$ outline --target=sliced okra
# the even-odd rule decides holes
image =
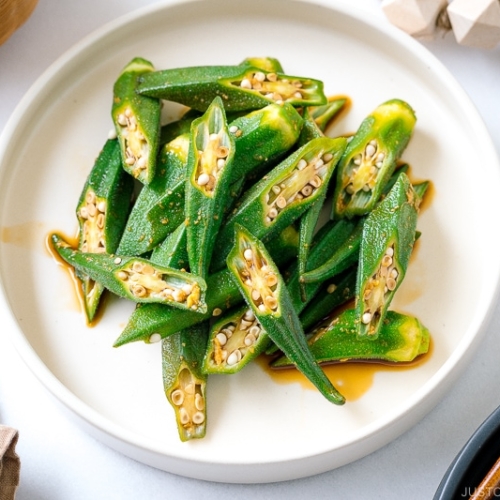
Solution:
[[[238,209],[227,220],[221,230],[216,243],[212,266],[213,270],[222,268],[226,257],[234,239],[234,229],[236,225],[240,224],[249,229],[258,238],[267,240],[299,218],[321,195],[326,190],[336,164],[345,149],[346,142],[344,138],[332,139],[325,137],[314,139],[284,160],[245,194]]]
[[[158,302],[182,309],[186,309],[195,312],[204,313],[207,307],[205,301],[206,284],[204,280],[190,273],[176,270],[172,268],[154,265],[146,259],[135,257],[118,256],[101,253],[83,253],[71,247],[63,238],[56,234],[51,234],[51,243],[61,258],[80,272],[88,274],[91,278],[100,283],[114,294],[138,302]]]
[[[228,129],[226,117],[221,98],[217,97],[201,117],[193,121],[191,129],[191,144],[188,158],[185,203],[187,234],[187,241],[190,269],[194,273],[204,278],[207,274],[217,234],[221,225],[223,216],[230,199],[230,187],[231,171],[235,149],[234,140]]]
[[[308,340],[310,351],[318,363],[346,362],[351,361],[368,361],[392,363],[407,363],[413,361],[419,356],[428,352],[430,341],[430,334],[427,328],[416,318],[398,313],[393,311],[389,311],[383,324],[378,338],[374,340],[365,338],[361,339],[357,336],[358,322],[356,312],[352,309],[347,309],[338,316],[326,319],[311,331],[312,336]],[[275,368],[291,367],[292,363],[284,356],[272,361],[271,366]]]
[[[189,134],[183,134],[162,147],[159,155],[157,172],[153,181],[148,185],[143,186],[131,211],[117,251],[121,255],[141,255],[151,250],[164,240],[166,236],[185,220],[185,187],[186,169],[189,147]]]
[[[228,267],[232,274],[245,299],[259,322],[272,340],[293,362],[297,367],[318,389],[327,400],[336,404],[343,404],[346,400],[335,388],[312,356],[308,348],[304,333],[297,314],[294,309],[284,281],[276,265],[272,260],[265,246],[254,236],[242,226],[236,226],[235,231],[235,243],[228,256],[227,261]]]
[[[224,373],[229,374],[238,372],[251,361],[265,351],[271,341],[251,310],[248,306],[244,305],[234,310],[229,311],[218,320],[211,327],[206,351],[203,362],[203,372],[209,374],[217,374]]]
[[[358,267],[356,309],[360,319],[358,328],[360,337],[368,336],[374,338],[378,335],[388,308],[396,291],[404,278],[415,241],[418,207],[419,200],[406,174],[401,174],[388,194],[367,217],[363,226]]]
[[[216,96],[223,98],[226,111],[232,111],[258,109],[274,102],[280,104],[287,102],[295,106],[306,106],[321,105],[326,103],[326,97],[323,90],[323,83],[318,80],[306,77],[291,76],[246,65],[235,66],[204,66],[169,69],[148,73],[141,75],[137,91],[141,95],[178,102],[196,110],[205,111]]]
[[[148,184],[153,180],[156,167],[156,159],[159,145],[160,129],[161,103],[159,99],[140,95],[136,91],[139,76],[153,72],[154,68],[150,61],[140,58],[135,58],[125,66],[114,85],[113,94],[112,117],[120,144],[124,169],[144,184]]]
[[[133,187],[133,179],[122,169],[119,143],[115,140],[108,140],[99,154],[87,179],[77,205],[76,212],[79,225],[79,238],[78,249],[83,252],[94,253],[111,253],[115,252],[123,231],[130,206]],[[84,273],[76,273],[82,285],[84,308],[88,322],[92,322],[97,310],[104,287]]]
[[[162,340],[162,369],[164,390],[167,398],[174,410],[180,439],[184,442],[193,439],[204,438],[206,431],[206,393],[207,375],[202,372],[202,361],[206,349],[209,325],[207,321],[194,325]]]
[[[141,341],[148,343],[157,341],[204,320],[221,315],[229,309],[243,303],[243,298],[229,270],[225,268],[207,277],[207,292],[206,296],[207,312],[202,314],[188,310],[177,310],[162,304],[152,303],[139,304],[130,317],[128,323],[115,343],[116,347],[132,342]],[[283,231],[275,238],[268,243],[268,249],[278,265],[287,265],[297,254],[298,235],[296,229],[291,226]]]
[[[386,102],[375,109],[368,117],[364,119],[358,130],[352,138],[339,164],[333,201],[333,214],[335,218],[363,215],[371,211],[379,199],[386,183],[396,168],[396,163],[406,146],[412,134],[416,119],[413,110],[406,102],[395,99]]]
[[[303,123],[303,119],[291,104],[286,103],[281,105],[275,104],[270,104],[261,109],[253,111],[231,121],[229,125],[229,130],[234,139],[236,147],[231,180],[234,181],[256,170],[263,171],[267,166],[280,159],[292,148],[299,138]]]

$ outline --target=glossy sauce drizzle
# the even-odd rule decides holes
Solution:
[[[429,348],[429,350],[426,354],[420,356],[411,363],[398,363],[354,362],[334,363],[322,366],[325,373],[334,386],[344,395],[347,401],[353,401],[359,399],[372,387],[374,380],[376,374],[382,372],[397,372],[411,370],[417,368],[426,362],[432,354],[432,338]],[[296,383],[300,384],[303,388],[311,390],[317,390],[301,372],[294,368],[287,368],[273,369],[269,366],[269,362],[272,358],[265,356],[260,356],[257,360],[257,362],[267,374],[271,377],[273,381],[279,384],[289,384]]]

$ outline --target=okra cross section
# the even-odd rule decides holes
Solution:
[[[359,319],[359,336],[376,338],[380,331],[388,308],[396,291],[400,285],[406,273],[415,240],[419,200],[406,174],[402,173],[398,177],[397,181],[387,195],[367,217],[364,223],[361,241],[357,281],[357,300],[356,307]]]
[[[133,179],[122,169],[119,143],[115,140],[108,140],[100,152],[86,181],[76,208],[76,213],[79,225],[79,238],[78,249],[83,252],[96,253],[112,253],[116,251],[126,220],[130,206],[133,187]],[[82,285],[84,308],[88,322],[92,322],[97,310],[104,288],[101,284],[97,283],[84,273],[76,273]]]
[[[342,138],[333,139],[325,137],[321,137],[312,140],[283,161],[249,190],[243,198],[239,207],[228,219],[222,228],[216,243],[214,258],[213,269],[220,269],[224,264],[224,260],[233,241],[235,225],[240,224],[247,228],[258,238],[267,240],[278,231],[282,230],[296,220],[320,197],[327,187],[336,165],[346,146],[346,139]]]
[[[337,218],[363,215],[371,211],[379,199],[386,184],[396,167],[396,162],[406,147],[411,137],[416,120],[415,113],[405,101],[394,99],[379,105],[369,116],[365,118],[350,142],[338,166],[336,183],[333,201],[333,216]]]
[[[252,309],[246,305],[230,311],[214,323],[211,329],[203,364],[203,373],[223,373],[228,374],[238,372],[252,360],[265,351],[271,341],[253,313]]]
[[[53,247],[62,259],[79,271],[87,274],[94,280],[100,283],[109,290],[119,296],[139,303],[144,302],[158,302],[170,305],[177,308],[186,309],[202,313],[206,312],[205,294],[206,290],[206,284],[204,280],[192,274],[166,267],[154,265],[146,259],[131,257],[111,255],[103,253],[95,254],[81,252],[73,248],[60,236],[52,233],[51,240]]]
[[[162,367],[164,391],[167,398],[174,410],[180,439],[184,442],[193,439],[203,438],[206,433],[206,390],[207,376],[201,371],[201,364],[206,347],[208,331],[208,322],[204,322],[192,326],[164,339],[162,343]]]
[[[134,58],[122,71],[114,85],[113,94],[112,116],[121,148],[124,169],[144,184],[149,184],[154,177],[156,166],[156,158],[159,144],[160,128],[161,102],[157,99],[139,95],[136,91],[138,76],[155,70],[153,66],[148,60],[140,58]]]
[[[237,226],[234,245],[227,259],[228,267],[232,274],[247,303],[257,319],[272,340],[298,368],[318,389],[330,402],[337,404],[343,404],[346,400],[335,388],[314,359],[308,348],[304,332],[297,314],[294,309],[283,279],[264,245],[254,236],[242,226]]]
[[[234,140],[228,129],[224,108],[221,98],[216,98],[203,116],[193,121],[191,129],[191,143],[187,166],[187,175],[185,199],[187,234],[187,241],[190,269],[195,274],[206,277],[216,237],[220,227],[225,209],[230,197],[230,186],[231,170],[235,149]]]
[[[282,104],[286,102],[299,107],[321,105],[326,103],[326,97],[323,90],[323,82],[312,78],[287,75],[251,66],[245,64],[232,66],[197,66],[162,70],[141,75],[139,84],[137,89],[140,95],[148,96],[177,102],[199,111],[205,111],[216,96],[220,96],[224,101],[226,111],[236,111],[257,109],[272,103]]]

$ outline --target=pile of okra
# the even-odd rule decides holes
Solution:
[[[156,70],[148,60],[134,57],[115,80],[111,110],[114,128],[94,163],[75,208],[80,230],[77,249],[57,233],[50,236],[55,251],[74,269],[80,283],[88,323],[93,321],[105,290],[138,304],[114,346],[141,340],[147,343],[162,342],[162,366],[165,395],[173,408],[181,441],[204,437],[206,430],[206,385],[209,374],[233,374],[263,353],[270,356],[272,367],[296,367],[335,405],[346,401],[324,373],[321,363],[344,361],[409,362],[428,351],[429,333],[418,319],[388,309],[404,277],[417,236],[417,213],[429,182],[411,183],[407,165],[401,159],[416,123],[415,113],[408,103],[396,98],[378,105],[366,117],[354,134],[331,138],[326,129],[346,105],[346,98],[326,98],[321,80],[287,75],[276,58],[248,58],[234,66],[211,66]],[[161,123],[162,108],[166,100],[186,106],[186,112],[174,122]]]

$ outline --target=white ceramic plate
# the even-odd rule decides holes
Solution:
[[[499,234],[492,223],[499,211],[499,163],[484,126],[467,97],[444,68],[416,42],[391,28],[377,26],[355,9],[332,2],[204,0],[163,2],[112,23],[84,40],[52,66],[27,94],[2,134],[0,145],[0,202],[1,216],[0,271],[2,290],[0,307],[5,326],[24,360],[41,381],[85,428],[102,441],[135,459],[162,469],[191,477],[228,482],[266,482],[296,478],[329,470],[357,459],[381,447],[416,423],[440,398],[476,349],[496,294],[499,272]],[[150,59],[159,68],[207,64],[234,64],[251,55],[270,55],[280,59],[288,73],[323,79],[327,94],[348,94],[353,100],[352,108],[331,133],[354,131],[366,114],[383,101],[396,97],[409,101],[418,115],[416,132],[403,158],[411,164],[414,177],[434,181],[433,201],[420,217],[421,242],[393,308],[419,316],[433,334],[433,348],[428,360],[413,370],[379,372],[363,395],[341,407],[329,404],[316,392],[297,383],[277,384],[257,364],[232,377],[212,377],[209,382],[209,421],[206,439],[182,444],[178,438],[172,411],[163,396],[159,345],[133,344],[116,349],[111,347],[127,321],[133,305],[119,300],[110,301],[104,318],[94,329],[87,328],[66,272],[55,263],[44,248],[44,238],[51,229],[75,234],[74,208],[86,176],[111,127],[110,112],[112,83],[123,66],[135,55]]]

